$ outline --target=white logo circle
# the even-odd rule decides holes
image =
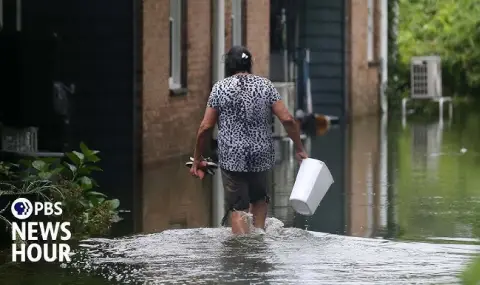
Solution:
[[[28,218],[32,215],[33,211],[33,206],[31,202],[28,199],[24,198],[18,198],[12,203],[11,207],[11,211],[14,217],[20,220],[24,220]]]

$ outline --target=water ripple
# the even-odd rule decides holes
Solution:
[[[293,228],[284,228],[280,221],[270,218],[266,233],[258,233],[247,236],[233,237],[228,228],[211,228],[176,230],[170,230],[155,234],[141,235],[117,239],[91,239],[83,242],[74,262],[69,265],[80,271],[94,272],[114,281],[119,281],[125,284],[453,284],[457,282],[456,274],[462,269],[472,254],[478,251],[479,246],[465,245],[414,243],[404,243],[375,239],[366,239],[310,232]]]

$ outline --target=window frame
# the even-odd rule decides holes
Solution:
[[[17,31],[21,31],[22,29],[22,0],[16,0],[16,29]]]
[[[169,60],[170,58],[169,75],[169,90],[178,90],[184,88],[186,84],[186,47],[185,49],[186,41],[186,0],[170,0],[169,15],[169,28],[170,32],[169,39],[170,45],[169,47],[170,51]]]
[[[367,0],[367,59],[368,63],[374,62],[375,58],[375,25],[375,1],[373,0]]]
[[[3,1],[3,0],[0,0],[0,31],[4,30],[3,29],[4,23],[3,14],[4,16]]]
[[[15,0],[15,30],[17,31],[21,31],[22,29],[22,0]],[[0,31],[2,31],[5,27],[5,17],[4,1],[0,0]]]
[[[244,17],[245,9],[244,10],[245,0],[231,0],[231,45],[233,46],[244,45],[244,41],[245,25]]]

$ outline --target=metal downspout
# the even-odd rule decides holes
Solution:
[[[212,0],[213,10],[213,25],[212,29],[213,33],[212,73],[213,84],[219,80],[224,79],[224,67],[222,62],[222,58],[225,53],[225,0]],[[221,175],[220,171],[217,171],[213,177],[212,198],[212,226],[221,226],[221,221],[224,214],[224,192]],[[218,131],[218,126],[216,126],[214,132],[214,139],[216,139]]]

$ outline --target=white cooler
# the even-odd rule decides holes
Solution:
[[[290,198],[291,205],[297,213],[307,216],[313,215],[321,201],[330,187],[334,182],[333,178],[328,168],[324,162],[312,158],[308,158],[303,160],[299,169]]]

